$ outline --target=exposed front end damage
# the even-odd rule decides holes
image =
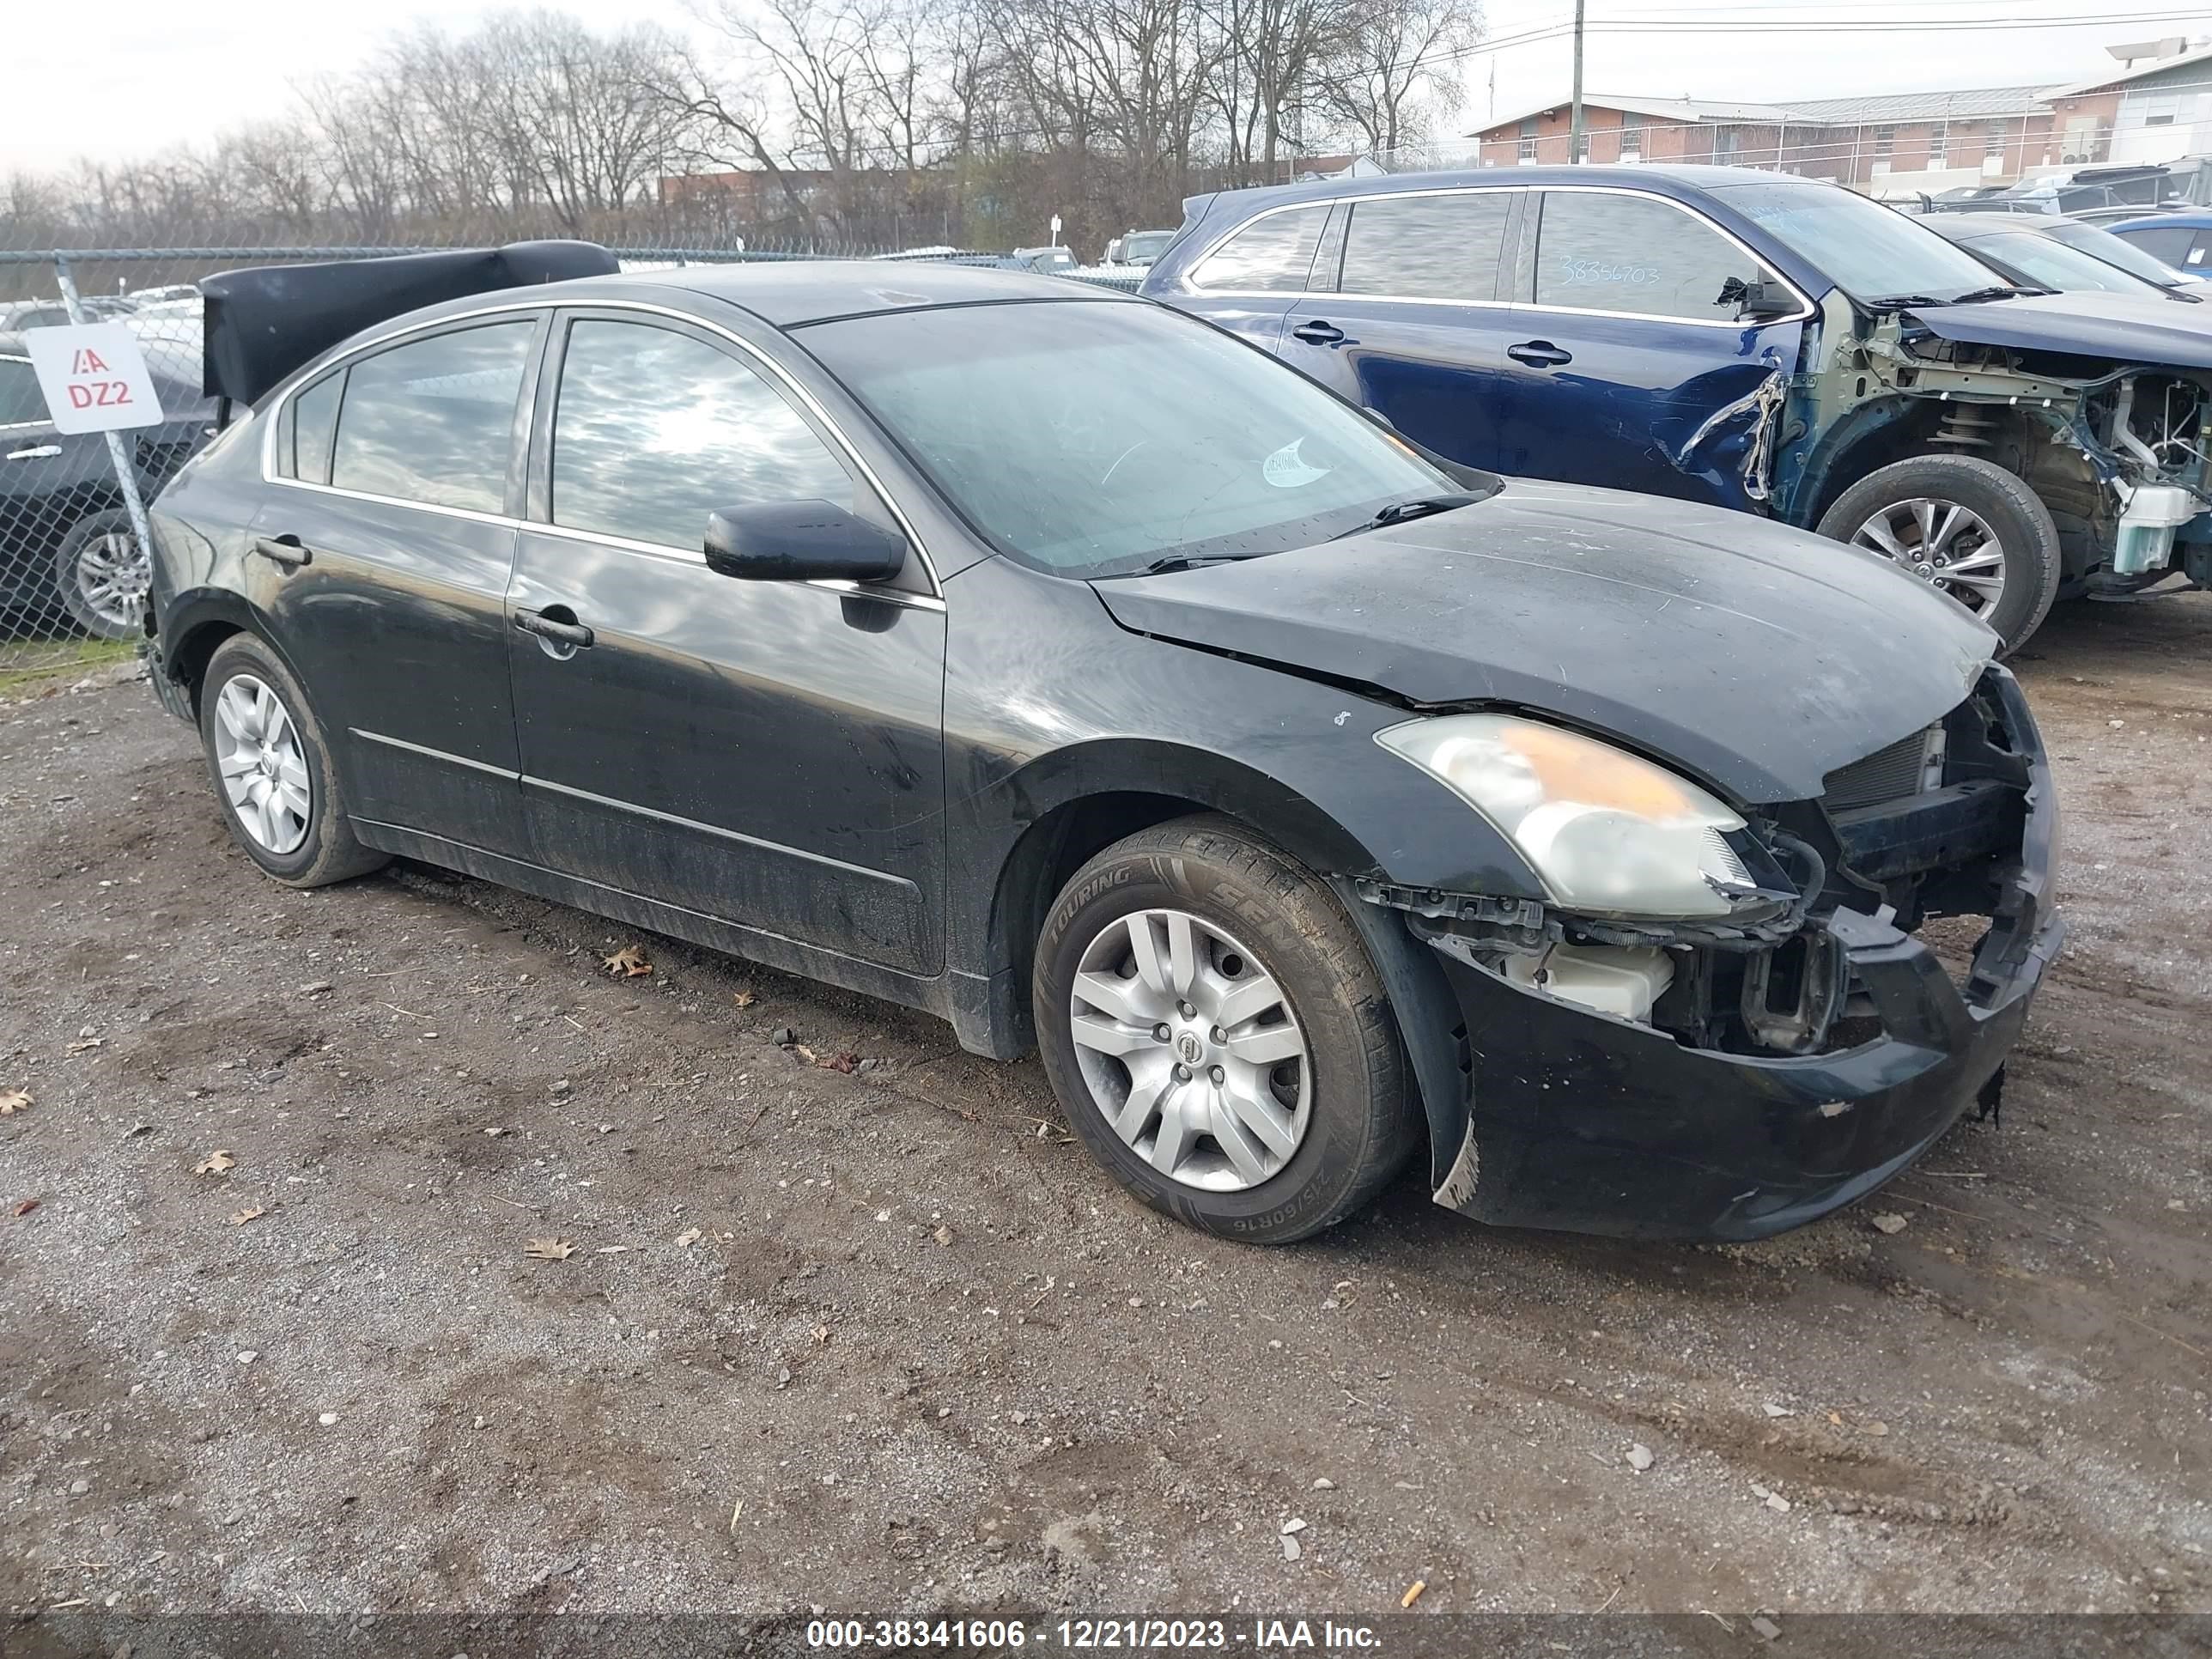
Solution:
[[[2026,343],[2026,331],[1995,325],[2011,301],[1830,319],[1821,334],[1834,343],[1792,389],[1778,449],[1774,495],[1784,517],[1809,525],[1846,484],[1887,462],[1912,454],[1951,453],[1990,460],[2026,481],[2051,511],[2059,532],[2063,593],[2124,598],[2179,575],[2193,586],[2212,586],[2212,360],[2156,361],[2157,341],[2145,341],[2146,361],[2116,358],[2093,349],[2116,343],[2085,337],[2079,351]]]
[[[1569,914],[1547,903],[1359,884],[1359,896],[1389,912],[1432,955],[1449,990],[1464,1131],[1456,1146],[1436,1148],[1436,1201],[1486,1221],[1640,1236],[1762,1237],[1799,1224],[1873,1189],[1922,1154],[1977,1097],[1992,1101],[2002,1064],[2063,929],[2048,901],[2056,809],[2039,737],[2011,675],[1992,667],[1966,701],[1930,726],[1829,775],[1822,797],[1753,810],[1731,840],[1748,877],[1728,918],[1680,926]],[[1948,968],[1920,928],[1946,916],[1984,921],[1970,958]],[[1425,1091],[1437,1088],[1438,1066],[1415,1056]]]

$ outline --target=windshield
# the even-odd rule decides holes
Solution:
[[[2172,269],[2124,238],[2093,225],[2070,222],[2052,222],[2045,234],[2083,254],[2146,281],[2163,287],[2189,280],[2187,273]]]
[[[1122,244],[1122,258],[1126,264],[1153,263],[1174,238],[1176,233],[1171,231],[1134,232],[1124,237]]]
[[[2028,229],[1978,237],[1965,244],[1970,251],[1983,252],[1999,269],[2037,286],[2060,291],[2100,291],[2130,294],[2141,297],[2154,292],[2153,286],[2106,264]]]
[[[875,314],[808,327],[799,336],[920,464],[969,521],[1015,557],[1056,574],[1088,578],[1133,572],[1167,557],[1247,556],[1310,544],[1361,525],[1386,504],[1460,487],[1374,424],[1292,369],[1201,324],[1154,306],[1105,300],[985,305]]]
[[[1989,268],[1914,219],[1837,185],[1759,184],[1724,188],[1723,199],[1858,300],[1911,295],[1942,302],[1992,286]]]

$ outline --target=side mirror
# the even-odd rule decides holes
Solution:
[[[860,583],[887,580],[901,569],[908,552],[904,539],[825,501],[812,500],[744,505],[710,514],[702,548],[708,568],[732,578],[762,580],[848,580]]]
[[[1771,284],[1761,277],[1747,281],[1732,276],[1724,281],[1715,303],[1722,305],[1735,304],[1737,320],[1764,321],[1787,316],[1799,309],[1796,296],[1778,284]]]

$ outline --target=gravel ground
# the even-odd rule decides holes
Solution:
[[[226,840],[189,734],[132,684],[58,692],[0,706],[0,1087],[33,1099],[0,1122],[0,1604],[125,1610],[892,1611],[1000,1604],[1073,1611],[1395,1607],[1418,1578],[1425,1610],[2212,1610],[2212,598],[2060,610],[2019,665],[2057,754],[2069,817],[2062,895],[2075,931],[2014,1059],[2002,1127],[1968,1122],[1882,1195],[1825,1223],[1758,1247],[1650,1246],[1482,1229],[1430,1206],[1417,1180],[1322,1241],[1268,1252],[1198,1237],[1127,1202],[1068,1136],[1036,1066],[968,1058],[933,1022],[415,866],[307,895],[268,884]],[[775,1044],[786,1026],[816,1055],[876,1062],[848,1075]],[[635,943],[653,972],[611,979],[601,957]]]

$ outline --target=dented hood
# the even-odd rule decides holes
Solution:
[[[1516,479],[1477,505],[1399,526],[1237,563],[1094,584],[1113,617],[1130,630],[1382,690],[1417,705],[1491,705],[1535,712],[1606,734],[1699,775],[1742,802],[1771,802],[1819,796],[1826,775],[1929,724],[1961,701],[1996,649],[1996,637],[1958,605],[1872,556],[1743,514],[1622,493]]]
[[[1955,342],[2112,359],[2118,362],[2212,369],[2212,304],[2191,304],[2146,289],[2143,297],[2101,292],[2062,293],[1966,305],[1910,309],[1911,320],[1941,338]]]

